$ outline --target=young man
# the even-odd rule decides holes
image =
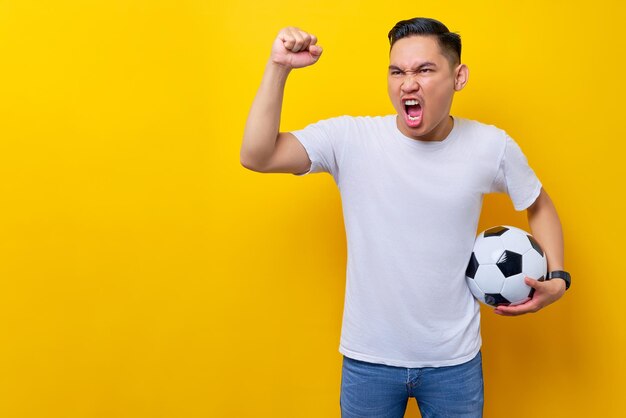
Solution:
[[[340,402],[343,417],[403,417],[409,396],[416,398],[423,417],[482,417],[483,389],[479,305],[466,286],[465,271],[472,250],[484,194],[503,191],[511,197],[516,210],[527,210],[531,232],[546,252],[549,271],[563,270],[563,241],[560,221],[551,201],[518,145],[501,128],[450,115],[453,96],[467,84],[469,69],[460,61],[461,39],[435,19],[417,18],[399,22],[389,33],[390,49],[387,91],[397,114],[372,117],[344,116],[323,120],[291,133],[278,131],[285,82],[290,70],[315,64],[323,53],[314,35],[292,27],[282,29],[274,42],[270,58],[247,121],[241,151],[241,164],[257,172],[305,174],[319,172],[330,172],[340,190],[348,243],[346,294],[339,351],[344,355]],[[498,315],[516,315],[535,312],[560,298],[570,284],[567,275],[564,280],[526,281],[536,290],[531,300],[519,306],[494,308]]]

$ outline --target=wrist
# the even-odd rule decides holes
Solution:
[[[546,280],[560,279],[560,280],[564,281],[565,285],[565,290],[569,289],[569,288],[571,284],[571,277],[569,273],[563,270],[552,270],[546,275]]]
[[[282,77],[286,79],[290,72],[291,72],[292,68],[286,65],[278,63],[274,61],[270,58],[266,66],[266,71],[270,72],[270,73],[279,77]]]

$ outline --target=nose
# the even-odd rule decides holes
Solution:
[[[421,87],[420,86],[416,78],[413,74],[407,74],[404,79],[402,83],[401,88],[403,92],[409,92],[417,90]]]

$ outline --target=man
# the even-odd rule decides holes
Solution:
[[[415,397],[423,417],[481,417],[483,408],[483,385],[479,305],[467,287],[464,274],[472,249],[484,193],[508,192],[517,211],[526,209],[532,233],[546,253],[549,271],[563,270],[563,243],[561,227],[556,210],[518,145],[501,128],[450,115],[453,96],[467,84],[469,70],[461,61],[461,38],[435,19],[417,18],[398,22],[389,33],[390,49],[387,91],[397,114],[373,117],[344,116],[323,120],[291,133],[278,131],[285,82],[290,70],[315,64],[323,53],[314,35],[292,27],[282,29],[274,42],[270,58],[247,121],[241,151],[241,164],[257,172],[305,174],[319,172],[331,173],[341,192],[348,246],[346,294],[339,351],[344,355],[340,402],[343,417],[403,417],[409,397]],[[515,307],[498,306],[494,311],[501,315],[518,315],[537,311],[560,298],[570,284],[568,275],[561,280],[527,281],[536,291],[530,301]]]

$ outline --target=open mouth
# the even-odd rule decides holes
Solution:
[[[408,99],[403,102],[405,109],[405,118],[408,125],[413,127],[417,126],[421,123],[423,114],[423,109],[421,105],[417,100],[413,99]]]

